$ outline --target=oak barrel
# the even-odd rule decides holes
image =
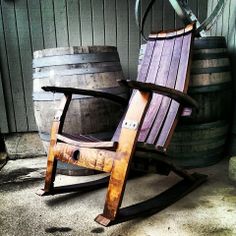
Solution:
[[[33,97],[35,117],[40,136],[43,141],[46,151],[48,147],[50,129],[55,112],[55,109],[59,104],[62,94],[45,92],[40,88],[43,86],[55,86],[94,89],[101,89],[108,88],[110,92],[122,96],[126,96],[126,90],[118,85],[117,79],[123,79],[123,75],[118,53],[116,47],[108,46],[88,46],[84,47],[67,47],[46,49],[34,52],[33,67]],[[114,130],[122,114],[122,109],[120,105],[101,98],[95,98],[90,96],[74,95],[66,117],[63,132],[75,135],[79,133],[86,134],[106,132]]]
[[[188,168],[208,166],[214,164],[222,159],[226,146],[225,146],[229,128],[228,122],[224,120],[218,120],[220,121],[198,124],[193,124],[181,125],[183,124],[178,125],[175,131],[170,144],[167,152],[170,159],[174,161],[177,165]]]
[[[226,120],[230,119],[231,112],[232,108],[232,92],[231,69],[230,65],[229,56],[227,50],[226,42],[224,37],[207,37],[203,38],[196,38],[194,42],[194,47],[192,59],[191,72],[188,94],[196,100],[200,104],[200,109],[198,113],[193,113],[191,117],[184,121],[193,124],[198,123],[202,123],[213,122],[219,120]]]
[[[214,164],[221,159],[224,155],[229,129],[232,106],[232,84],[230,63],[227,48],[226,42],[224,37],[205,37],[203,38],[195,38],[192,56],[191,73],[190,77],[188,94],[196,100],[200,104],[200,109],[198,113],[194,111],[191,117],[181,117],[172,140],[168,149],[168,153],[172,160],[182,167],[200,167]],[[142,44],[139,57],[139,63],[140,65],[146,47]]]

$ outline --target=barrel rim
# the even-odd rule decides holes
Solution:
[[[64,47],[46,48],[34,51],[33,53],[33,57],[36,58],[46,57],[51,56],[48,54],[49,55],[45,55],[39,56],[44,52],[53,52],[67,50],[69,51],[64,53],[66,54],[62,54],[64,55],[81,54],[79,53],[70,53],[70,50],[75,50],[89,48],[97,48],[112,49],[116,51],[117,51],[117,47],[116,46],[108,45],[91,45],[87,46],[72,46]],[[85,53],[91,53],[89,52],[82,52]],[[55,54],[50,55],[52,56]]]

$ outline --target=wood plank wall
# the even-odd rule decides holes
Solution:
[[[231,61],[233,84],[234,93],[233,94],[234,97],[233,104],[234,113],[233,120],[232,134],[231,141],[231,154],[234,155],[236,154],[236,101],[236,48],[236,1],[234,0],[227,0],[227,2],[224,9],[223,14],[219,16],[216,22],[212,28],[209,32],[211,36],[224,36],[226,39],[229,53]],[[214,0],[208,2],[208,15],[213,9],[217,3],[217,2],[218,1]]]
[[[135,0],[21,0],[13,1],[11,0],[0,0],[0,68],[2,79],[0,86],[0,95],[2,98],[0,104],[0,125],[1,133],[12,132],[24,132],[37,130],[33,115],[33,106],[31,97],[32,91],[32,76],[31,63],[33,51],[45,48],[64,46],[97,44],[95,45],[113,45],[117,46],[126,78],[134,79],[136,75],[139,48],[142,41],[135,24],[134,13],[134,8]],[[151,30],[156,31],[164,29],[171,29],[181,27],[182,23],[175,14],[172,8],[167,0],[156,0],[151,12],[148,17],[145,27],[145,33],[148,34]],[[227,15],[222,16],[222,23],[217,25],[217,30],[213,30],[211,34],[227,34],[227,38],[235,54],[235,34],[231,35],[232,31],[230,27],[235,27],[235,17],[233,18],[232,8],[235,4],[235,0],[228,0]],[[202,21],[207,14],[207,5],[212,8],[212,0],[189,0],[190,7]],[[141,15],[149,1],[143,0],[141,6]],[[227,27],[223,27],[226,21]]]

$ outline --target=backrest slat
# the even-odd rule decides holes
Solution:
[[[189,62],[190,46],[192,38],[192,34],[188,34],[184,36],[183,43],[180,60],[175,89],[181,91],[186,92],[188,85],[188,78],[187,73]],[[177,123],[177,115],[179,111],[180,104],[172,99],[171,104],[161,132],[156,143],[156,148],[162,147],[165,149],[168,145],[173,134],[173,130],[174,130]]]
[[[153,83],[159,85],[166,86],[169,71],[171,62],[172,55],[174,44],[175,38],[170,38],[172,39],[164,40],[157,40],[157,42],[153,56],[152,62],[151,62],[148,76],[146,82]],[[162,102],[163,96],[158,94],[153,94],[153,96],[148,109],[145,116],[140,132],[138,139],[138,141],[143,142],[145,142],[148,137],[148,135],[155,120],[156,115]],[[158,46],[162,44],[162,47]]]
[[[177,73],[179,68],[180,57],[182,49],[183,40],[183,36],[180,36],[175,39],[175,41],[171,63],[171,64],[168,76],[166,86],[170,88],[175,88],[176,81],[177,77]],[[167,97],[162,98],[162,103],[154,122],[151,130],[148,137],[147,142],[148,143],[154,143],[160,133],[161,128],[164,121],[169,110],[170,105],[171,103],[171,99]]]

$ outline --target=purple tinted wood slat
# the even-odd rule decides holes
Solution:
[[[157,40],[158,43],[156,45],[153,56],[152,63],[151,63],[148,75],[147,82],[152,83],[156,83],[154,84],[165,86],[167,82],[168,74],[170,66],[172,52],[173,50],[175,38],[172,39],[169,39]],[[154,93],[148,109],[145,116],[140,132],[138,139],[139,142],[145,142],[147,138],[154,121],[156,115],[161,104],[163,96]]]
[[[180,60],[181,52],[182,50],[183,36],[181,36],[176,38],[174,46],[172,58],[167,81],[166,86],[167,87],[171,88],[175,88],[175,87]],[[162,101],[161,106],[155,118],[155,120],[152,127],[147,140],[147,143],[151,144],[155,144],[154,143],[157,138],[159,134],[164,121],[169,109],[171,103],[171,99],[167,97],[164,97]]]
[[[156,41],[152,40],[148,41],[145,52],[141,65],[140,71],[139,71],[137,80],[141,82],[145,82],[150,65],[150,63],[152,59],[153,52],[155,47]],[[122,125],[125,115],[124,115],[119,123],[119,124],[113,136],[112,141],[118,141],[120,134]],[[130,100],[131,101],[135,93],[135,89],[132,93]]]
[[[141,65],[140,69],[138,73],[137,81],[143,82],[146,81],[146,78],[149,70],[150,64],[152,60],[154,50],[152,49],[155,49],[156,41],[148,41],[143,59]]]
[[[184,91],[186,82],[187,72],[189,61],[190,47],[192,35],[192,33],[190,33],[184,36],[182,51],[181,54],[181,61],[179,67],[176,84],[175,89],[177,90]],[[159,137],[158,138],[156,145],[157,148],[163,147],[166,148],[167,144],[168,146],[167,140],[170,136],[171,134],[172,136],[171,131],[175,128],[176,122],[176,117],[180,106],[178,102],[177,102],[173,100],[172,99],[169,111],[166,119]]]

